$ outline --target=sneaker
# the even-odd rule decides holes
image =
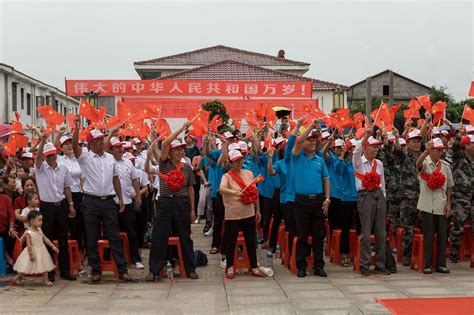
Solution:
[[[194,222],[194,224],[199,224],[200,223],[200,219],[198,217]]]
[[[211,227],[208,231],[203,234],[206,236],[212,236],[213,234],[213,227]]]
[[[299,269],[297,273],[297,277],[303,278],[301,277],[306,277],[306,270],[304,269]]]
[[[198,274],[195,272],[191,272],[186,276],[189,278],[195,280],[199,278]]]
[[[225,269],[226,267],[226,259],[222,260],[220,262],[220,268]]]
[[[424,267],[423,273],[426,274],[431,274],[432,272],[432,268],[430,267],[426,267],[425,269]]]
[[[447,267],[443,266],[439,267],[436,267],[436,272],[445,274],[449,274],[450,272],[450,271]]]
[[[135,262],[137,263],[133,264],[133,267],[137,269],[144,269],[144,264],[143,266],[142,262]]]
[[[203,234],[204,234],[209,231],[209,230],[212,226],[211,222],[207,221],[206,222],[206,223],[203,229]]]

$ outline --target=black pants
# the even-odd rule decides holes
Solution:
[[[195,174],[195,181],[196,183],[194,187],[194,211],[195,213],[197,219],[198,217],[197,210],[199,202],[199,194],[201,183],[201,178]]]
[[[70,264],[69,261],[68,232],[68,209],[65,198],[60,204],[56,206],[50,203],[40,202],[40,211],[43,216],[43,221],[42,230],[45,236],[52,241],[57,239],[59,250],[58,259],[59,269],[61,273],[69,273]],[[52,249],[48,246],[47,248],[54,262],[54,255]]]
[[[357,202],[343,202],[339,199],[335,198],[331,198],[331,207],[329,211],[328,216],[330,228],[331,238],[332,236],[332,231],[336,229],[341,229],[341,236],[340,253],[345,254],[350,254],[349,233],[353,223],[354,217],[354,212],[357,207]],[[333,208],[333,201],[336,204]]]
[[[274,253],[275,251],[279,228],[283,216],[282,213],[282,208],[280,202],[280,190],[275,190],[274,194],[273,203],[274,201],[273,210],[273,223],[272,223],[270,236],[269,243],[270,248]]]
[[[247,254],[249,258],[250,262],[251,268],[257,268],[256,240],[256,232],[255,234],[256,227],[255,216],[251,216],[253,217],[237,220],[229,220],[225,221],[225,229],[226,241],[224,245],[225,247],[227,269],[234,265],[234,258],[235,248],[238,236],[240,229],[243,233],[247,249]]]
[[[140,208],[141,209],[135,209],[134,214],[135,212],[136,228],[137,240],[138,248],[143,248],[144,246],[145,240],[145,236],[147,225],[146,217],[147,215],[149,204],[149,195],[145,197],[142,196],[142,204]]]
[[[261,199],[262,210],[261,227],[263,231],[263,237],[264,241],[268,241],[268,234],[270,223],[274,209],[274,204],[275,204],[273,199],[262,196]]]
[[[141,262],[141,258],[138,249],[138,241],[136,229],[136,219],[135,214],[134,203],[126,204],[123,213],[118,212],[118,218],[119,228],[121,232],[126,232],[129,244],[129,250],[132,263]],[[117,212],[119,208],[117,204]]]
[[[83,194],[79,192],[72,192],[72,199],[74,203],[74,207],[76,212],[76,217],[68,219],[69,230],[72,240],[76,240],[78,244],[79,250],[84,250],[86,242],[85,238],[86,238],[85,228],[83,214],[82,210]]]
[[[223,202],[222,195],[218,192],[216,198],[212,198],[212,203],[214,215],[213,235],[211,248],[220,248],[222,235],[221,236],[222,230],[222,229],[225,213],[225,208]]]
[[[120,274],[128,273],[127,264],[124,257],[123,246],[120,239],[117,210],[115,203],[113,199],[103,200],[93,198],[86,195],[83,200],[83,213],[86,230],[87,244],[88,262],[92,269],[92,275],[101,274],[100,262],[98,252],[98,243],[101,226],[103,226],[104,235],[109,242],[112,254]]]
[[[437,237],[437,260],[436,267],[446,267],[446,258],[445,251],[446,253],[447,231],[447,220],[445,215],[436,215],[422,211],[421,212],[421,228],[423,235],[423,252],[425,260],[425,268],[429,268],[432,264],[433,248],[433,238],[436,233]]]
[[[191,218],[188,197],[167,198],[159,196],[157,211],[154,220],[149,260],[150,272],[156,275],[160,273],[167,255],[168,239],[173,225],[173,234],[179,237],[181,246],[186,273],[188,274],[195,271],[196,266],[193,257],[193,244],[191,238]]]
[[[16,239],[11,237],[10,236],[7,229],[5,232],[0,233],[0,238],[3,238],[4,248],[5,253],[7,253],[12,259],[13,257],[13,252]],[[1,256],[4,253],[0,253]]]
[[[314,268],[323,268],[325,264],[323,258],[323,246],[325,234],[324,223],[324,216],[322,207],[323,201],[323,196],[319,195],[314,199],[309,199],[308,197],[300,195],[296,195],[294,210],[298,236],[298,240],[296,246],[296,263],[298,270],[305,269],[307,268],[307,264],[306,259],[308,251],[308,245],[307,240],[310,235],[312,236],[312,246],[314,258]]]
[[[294,202],[291,201],[286,203],[285,210],[286,214],[285,225],[286,230],[288,233],[288,242],[290,257],[292,252],[293,246],[293,242],[294,238],[297,234],[296,223],[294,208]]]

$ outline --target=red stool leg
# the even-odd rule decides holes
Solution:
[[[350,258],[353,262],[354,261],[355,251],[356,251],[357,235],[355,230],[353,229],[351,229],[349,233],[350,251]]]
[[[297,237],[294,237],[293,242],[292,250],[290,260],[290,270],[292,273],[296,273],[297,270],[296,265],[296,249]]]
[[[404,231],[403,228],[399,227],[396,230],[396,239],[397,257],[397,262],[400,263],[403,261],[403,254],[402,250],[403,236]]]
[[[333,233],[331,240],[331,244],[330,261],[335,263],[338,264],[340,263],[340,248],[341,236],[342,232],[338,229],[339,230],[334,230]]]
[[[331,238],[329,224],[328,219],[326,219],[325,222],[326,240],[326,242],[325,255],[328,256],[330,255],[331,243]]]
[[[355,244],[354,257],[354,264],[353,268],[355,272],[360,272],[360,237],[357,237]]]
[[[131,266],[131,258],[130,254],[128,237],[126,233],[124,232],[120,232],[120,238],[123,244],[123,248],[124,256],[128,266]]]

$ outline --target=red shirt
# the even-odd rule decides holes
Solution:
[[[10,227],[10,224],[14,222],[15,221],[14,212],[11,199],[7,196],[2,194],[0,194],[0,233],[4,233],[9,231]]]

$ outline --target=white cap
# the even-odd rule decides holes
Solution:
[[[234,136],[231,132],[227,131],[225,132],[224,132],[223,136],[227,139],[233,138]]]
[[[60,139],[60,144],[62,145],[67,141],[73,139],[69,136],[63,135]]]
[[[356,140],[354,139],[348,139],[345,143],[347,149],[349,149],[353,147],[355,147],[356,143]]]
[[[399,138],[399,144],[402,145],[406,145],[406,140],[402,138]]]
[[[234,161],[240,158],[244,158],[243,157],[242,153],[238,150],[230,150],[228,154],[229,155],[229,159],[230,161]]]
[[[24,152],[23,154],[22,152],[21,158],[28,158],[33,159],[33,153],[29,152]]]
[[[122,147],[123,145],[119,138],[116,137],[112,137],[110,140],[110,146],[113,147]]]
[[[440,138],[433,138],[431,141],[433,145],[433,149],[443,149],[447,147],[445,146]]]
[[[325,132],[322,132],[321,136],[322,140],[324,140],[330,136],[331,134],[327,131],[323,131]]]
[[[237,143],[230,143],[228,147],[229,151],[232,150],[240,150],[240,145]]]
[[[171,144],[171,149],[181,147],[186,146],[186,143],[178,140],[173,140]]]
[[[52,154],[57,154],[57,150],[53,143],[49,142],[45,144],[43,150],[43,155],[45,156],[54,155]]]
[[[394,132],[387,132],[387,139],[390,141],[395,141],[395,137],[393,133]]]
[[[132,143],[129,141],[123,141],[122,144],[123,148],[126,149],[132,149]]]
[[[432,131],[433,135],[439,135],[441,132],[440,128],[436,127],[433,127]]]
[[[100,130],[96,129],[92,129],[87,135],[86,137],[86,141],[89,143],[94,140],[96,140],[105,137],[105,133],[104,135]]]
[[[138,158],[136,157],[131,153],[129,152],[125,152],[123,155],[123,157],[124,159],[135,160]]]
[[[143,142],[137,137],[136,137],[132,139],[133,144],[139,144]]]
[[[372,136],[370,136],[367,140],[364,145],[365,147],[373,145],[382,145],[382,142],[376,139]]]
[[[137,149],[137,148],[133,143],[132,145],[132,150],[136,151]]]
[[[284,138],[280,136],[281,137],[276,137],[278,138],[274,139],[274,146],[276,146],[280,144],[285,141],[285,138]]]
[[[344,143],[345,142],[341,139],[335,139],[333,142],[332,147],[342,147],[342,146]]]
[[[468,133],[474,133],[474,126],[472,125],[466,125],[465,128],[465,132]]]
[[[407,140],[409,140],[415,138],[422,138],[421,133],[422,132],[418,129],[415,129],[413,130],[407,134],[406,139]]]
[[[249,151],[249,147],[246,142],[242,141],[239,141],[238,143],[240,147],[241,152],[247,152]]]

